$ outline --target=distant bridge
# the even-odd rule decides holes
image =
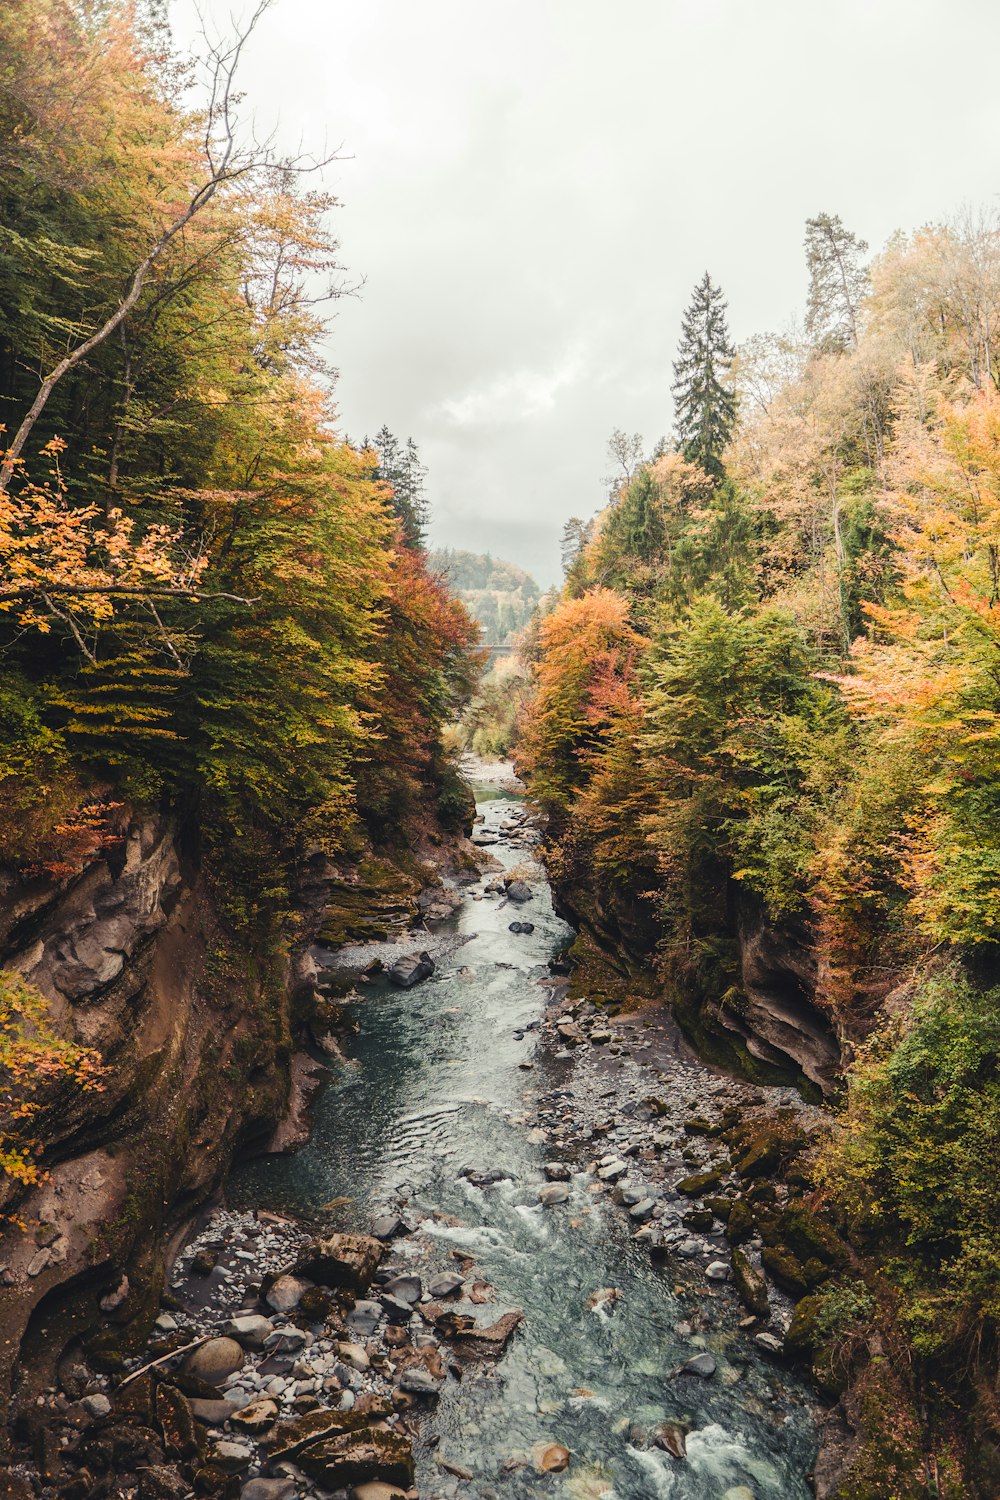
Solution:
[[[503,656],[508,656],[514,653],[516,647],[510,642],[480,642],[480,649],[488,651],[491,657],[495,658]]]

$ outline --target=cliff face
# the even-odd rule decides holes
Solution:
[[[18,1359],[25,1388],[51,1376],[51,1363],[74,1337],[107,1366],[144,1337],[159,1286],[162,1233],[213,1191],[239,1145],[272,1132],[286,1105],[290,1051],[286,975],[268,972],[239,951],[222,927],[201,876],[183,869],[174,831],[154,817],[128,823],[121,847],[58,887],[7,878],[0,893],[0,960],[39,986],[68,1030],[101,1053],[105,1066],[99,1091],[70,1091],[49,1101],[32,1126],[45,1145],[46,1179],[12,1206],[25,1228],[9,1228],[0,1243],[0,1389],[7,1390]]]
[[[142,1348],[159,1305],[165,1245],[221,1183],[236,1153],[248,1149],[290,1150],[305,1140],[308,1104],[323,1074],[304,1044],[325,1049],[340,1012],[317,988],[313,938],[328,952],[351,936],[384,936],[439,911],[441,870],[474,867],[473,851],[458,831],[446,836],[434,825],[415,835],[415,845],[365,855],[345,866],[314,850],[295,873],[295,941],[282,957],[257,954],[253,933],[234,934],[221,917],[211,881],[185,860],[176,830],[162,819],[123,817],[117,840],[76,875],[59,881],[22,879],[0,870],[0,965],[18,971],[42,991],[65,1031],[100,1054],[104,1066],[99,1090],[66,1089],[46,1101],[31,1130],[44,1145],[45,1180],[26,1193],[7,1179],[0,1205],[14,1220],[0,1237],[0,1398],[14,1392],[14,1410],[27,1407],[39,1386],[52,1384],[62,1363],[82,1353],[91,1366],[114,1371],[124,1355]]]
[[[720,972],[696,960],[683,969],[673,985],[678,1019],[705,1054],[739,1065],[799,1076],[825,1095],[834,1089],[842,1061],[841,1045],[827,1012],[816,998],[817,966],[807,930],[792,923],[779,927],[768,922],[759,907],[734,891],[728,916],[729,979],[720,979]],[[572,880],[556,880],[556,898],[562,915],[591,936],[610,964],[625,973],[651,969],[660,932],[651,903],[624,884],[603,890],[578,870]]]

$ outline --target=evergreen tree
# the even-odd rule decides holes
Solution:
[[[416,443],[410,436],[403,446],[384,423],[371,443],[379,458],[374,477],[391,486],[393,493],[392,510],[402,525],[404,541],[411,547],[423,548],[429,508],[423,491],[427,470],[420,460]]]
[[[673,387],[679,448],[684,457],[714,476],[721,477],[723,473],[721,458],[736,420],[737,402],[735,393],[724,382],[735,352],[729,340],[726,318],[726,303],[720,288],[713,286],[707,271],[695,289],[692,300],[683,317],[678,357],[673,366],[675,378]]]

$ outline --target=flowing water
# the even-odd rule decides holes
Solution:
[[[763,1362],[737,1326],[738,1308],[713,1306],[713,1325],[700,1336],[674,1330],[691,1312],[691,1300],[674,1294],[670,1263],[657,1266],[631,1239],[627,1217],[586,1188],[594,1180],[581,1170],[572,1177],[570,1202],[546,1209],[536,1199],[548,1153],[524,1117],[525,1096],[553,1083],[533,1029],[544,1009],[546,964],[572,934],[554,913],[542,871],[533,868],[530,910],[467,898],[451,924],[468,941],[440,963],[433,979],[406,993],[375,982],[355,1009],[360,1031],[317,1106],[313,1140],[294,1157],[258,1159],[233,1180],[231,1198],[246,1205],[315,1212],[335,1198],[347,1200],[336,1212],[339,1226],[367,1229],[374,1214],[403,1201],[407,1223],[440,1242],[440,1270],[452,1249],[468,1252],[497,1295],[485,1321],[513,1306],[523,1308],[526,1319],[502,1359],[449,1382],[431,1420],[441,1446],[420,1459],[417,1484],[424,1496],[456,1494],[493,1500],[540,1495],[675,1500],[806,1500],[816,1439],[807,1394],[789,1373]],[[532,1467],[503,1467],[541,1442],[562,1443],[574,1456],[566,1472],[542,1476]],[[641,1438],[665,1420],[688,1425],[687,1461],[678,1461]],[[670,1373],[703,1347],[714,1353],[719,1367],[711,1380]],[[463,1167],[508,1173],[497,1185],[479,1189],[459,1174]],[[502,821],[505,802],[479,788],[488,827]],[[610,1310],[588,1311],[587,1297],[608,1286],[621,1294]],[[473,1471],[473,1482],[449,1479],[437,1465],[441,1455]],[[507,867],[524,863],[524,853],[499,844],[493,851]],[[536,927],[530,936],[510,934],[510,919],[530,916]],[[534,1073],[517,1067],[534,1057]]]

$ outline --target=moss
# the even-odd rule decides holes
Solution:
[[[774,1246],[765,1246],[762,1255],[763,1264],[778,1286],[797,1298],[805,1295],[811,1288],[802,1264],[791,1251]]]
[[[738,1249],[734,1249],[731,1257],[733,1280],[738,1295],[749,1312],[759,1317],[767,1317],[769,1313],[769,1305],[765,1278],[750,1261],[746,1254]]]
[[[725,1229],[725,1235],[730,1244],[737,1245],[744,1243],[752,1237],[755,1226],[753,1213],[745,1198],[737,1198],[732,1204]]]
[[[677,1185],[677,1190],[685,1196],[694,1197],[702,1196],[708,1190],[718,1187],[721,1183],[721,1173],[717,1170],[711,1170],[703,1173],[691,1175],[681,1180]]]
[[[716,1218],[722,1221],[728,1221],[733,1208],[734,1200],[724,1196],[710,1196],[705,1198],[706,1206]]]
[[[848,1261],[848,1251],[836,1232],[803,1202],[799,1200],[786,1206],[777,1217],[776,1233],[781,1242],[790,1248],[807,1266],[816,1261],[820,1267],[844,1267]]]

